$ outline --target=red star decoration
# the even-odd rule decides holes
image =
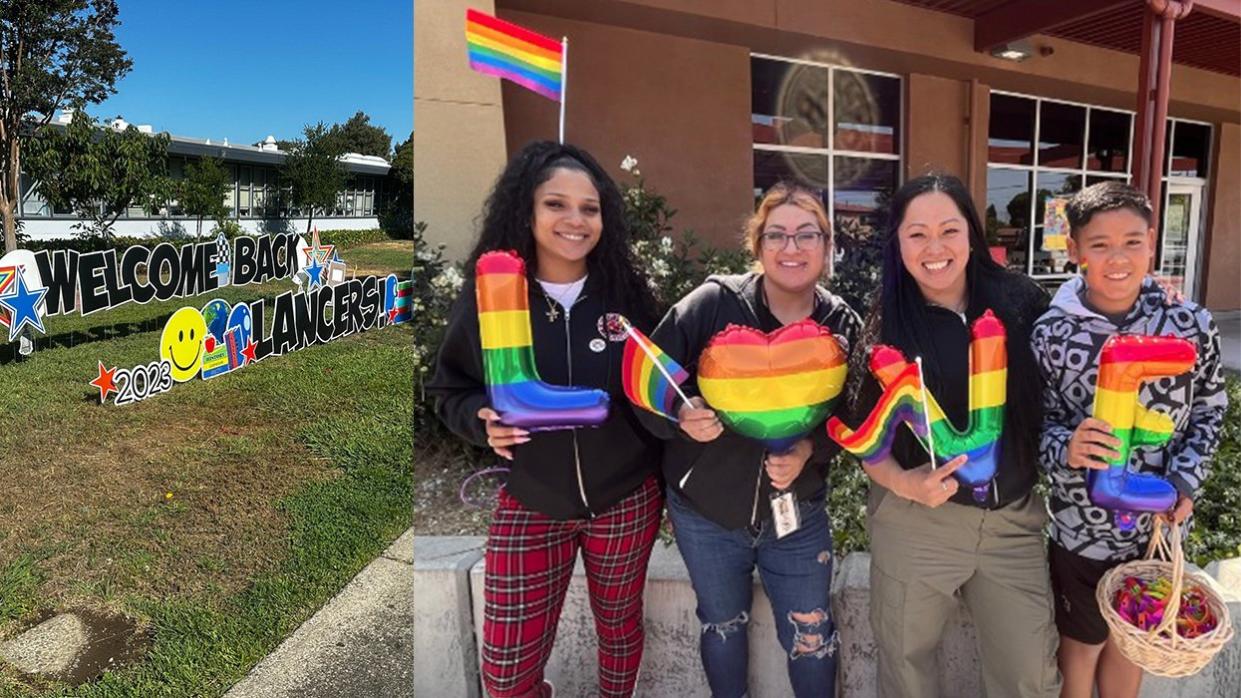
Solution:
[[[395,323],[397,315],[399,314],[397,309],[395,307],[388,310],[388,323],[391,324]]]
[[[257,343],[251,340],[241,352],[242,355],[245,359],[243,366],[256,361],[255,355],[255,351],[257,347]]]
[[[90,385],[97,387],[100,393],[100,404],[104,403],[109,393],[113,392],[117,392],[114,381],[114,376],[117,370],[116,366],[110,370],[106,369],[100,360],[98,363],[99,374],[97,378],[90,382]]]

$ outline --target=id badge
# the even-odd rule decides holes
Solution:
[[[772,492],[770,501],[772,514],[775,525],[776,537],[780,539],[800,528],[800,517],[796,499],[793,491],[784,491],[782,492]]]

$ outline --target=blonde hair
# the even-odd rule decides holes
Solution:
[[[747,221],[744,227],[744,243],[756,261],[760,258],[761,246],[761,234],[771,211],[782,205],[791,204],[810,212],[815,218],[826,237],[825,242],[825,253],[830,252],[832,241],[832,229],[825,209],[819,195],[809,188],[794,183],[780,182],[769,188],[757,206],[755,212]]]

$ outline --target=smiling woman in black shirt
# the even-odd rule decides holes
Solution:
[[[868,522],[871,538],[871,622],[878,642],[880,696],[936,696],[939,640],[960,598],[968,605],[978,633],[987,696],[1057,696],[1060,682],[1055,660],[1056,641],[1042,533],[1047,517],[1042,498],[1031,490],[1036,481],[1040,386],[1029,346],[1030,329],[1047,305],[1046,295],[1028,278],[1006,271],[991,259],[973,202],[957,177],[935,174],[910,180],[893,196],[884,251],[882,288],[850,371],[854,385],[853,414],[867,415],[882,392],[865,367],[870,348],[879,343],[894,346],[908,358],[923,357],[925,383],[955,426],[968,423],[970,324],[990,308],[1007,328],[1007,400],[997,473],[986,497],[979,501],[950,474],[965,462],[965,455],[933,468],[929,457],[906,427],[899,429],[889,458],[864,467],[873,482],[868,503]]]

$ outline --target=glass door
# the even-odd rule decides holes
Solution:
[[[1161,263],[1159,273],[1182,292],[1187,299],[1194,299],[1200,229],[1202,185],[1174,183],[1168,185],[1164,211],[1164,222],[1161,240]]]

